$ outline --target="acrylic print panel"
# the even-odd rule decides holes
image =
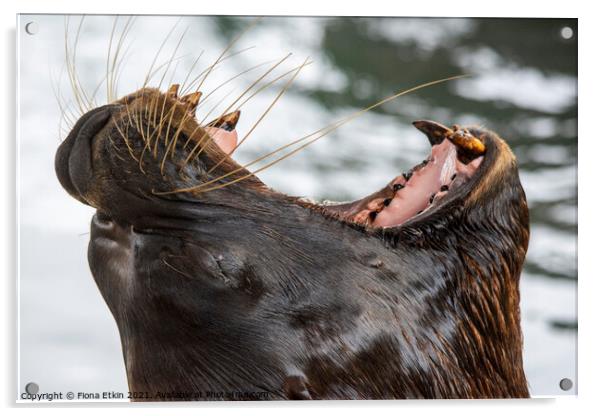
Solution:
[[[19,15],[18,24],[19,355],[18,400],[183,400],[346,399],[551,396],[576,393],[576,192],[577,116],[576,89],[577,21],[572,19],[480,19],[281,17]]]

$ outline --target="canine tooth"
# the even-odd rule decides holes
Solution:
[[[459,126],[455,125],[453,127],[453,133],[446,137],[457,147],[463,150],[470,155],[471,160],[485,153],[485,146],[479,139],[472,135],[468,130],[462,129]]]
[[[222,128],[225,130],[230,131],[234,130],[239,120],[240,116],[240,109],[235,111],[227,114],[208,123],[203,127],[213,127]]]
[[[413,121],[413,125],[425,134],[428,138],[431,145],[439,144],[446,138],[450,140],[461,151],[458,156],[462,156],[463,162],[466,163],[475,158],[485,153],[485,146],[481,140],[471,134],[468,130],[464,129],[457,125],[453,125],[451,129],[439,123],[427,120]]]
[[[195,110],[198,105],[199,102],[202,95],[202,93],[200,92],[195,92],[184,96],[180,98],[181,101],[189,105],[191,110]]]
[[[180,86],[179,84],[172,84],[169,88],[166,94],[171,98],[177,98],[178,91]]]
[[[421,120],[412,122],[414,126],[426,135],[429,141],[432,146],[439,144],[450,134],[454,132],[451,129],[439,123],[433,121],[427,120]]]

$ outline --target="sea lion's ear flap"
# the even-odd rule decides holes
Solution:
[[[203,93],[199,92],[195,92],[184,96],[180,98],[181,101],[188,105],[190,111],[195,111],[198,104]]]
[[[167,92],[167,96],[174,99],[177,98],[177,94],[179,89],[180,84],[172,84],[169,88]]]

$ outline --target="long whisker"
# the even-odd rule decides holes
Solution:
[[[85,114],[86,108],[86,104],[85,93],[77,76],[76,67],[76,55],[77,47],[81,31],[85,16],[82,16],[76,34],[72,52],[69,47],[69,39],[68,35],[69,21],[69,16],[66,17],[65,38],[65,53],[66,57],[68,74],[69,76],[73,94],[81,115]]]
[[[302,69],[308,61],[309,57],[304,60],[304,63],[297,70],[294,74],[283,87],[268,107],[251,128],[246,134],[227,155],[224,155],[220,161],[212,167],[211,167],[207,173],[208,175],[212,172],[218,167],[238,149],[246,140],[270,111],[278,101],[289,88]]]
[[[199,103],[199,107],[212,96],[211,95],[229,83],[245,74],[250,72],[273,61],[266,61],[257,65],[251,67],[237,74],[225,81],[220,84],[203,97]]]
[[[71,57],[69,41],[69,34],[70,20],[69,16],[66,16],[65,21],[65,33],[64,37],[65,37],[64,41],[65,57],[67,73],[71,87],[72,93],[74,98],[76,102],[80,108],[78,101],[78,97],[72,73],[71,66]]]
[[[236,36],[234,38],[226,47],[222,52],[214,63],[209,69],[206,74],[201,80],[198,85],[195,92],[199,92],[203,84],[211,73],[215,67],[220,61],[223,56],[236,44],[239,39],[240,39],[258,23],[261,19],[261,17],[258,17]]]
[[[248,102],[258,94],[267,88],[268,88],[283,78],[295,71],[299,68],[302,68],[309,65],[313,63],[312,61],[308,61],[300,66],[292,69],[284,73],[270,81],[271,82],[266,83],[256,90],[240,104],[237,106],[237,110],[239,110]]]
[[[108,139],[111,145],[115,151],[114,154],[116,157],[122,161],[125,161],[124,156],[123,158],[120,154],[120,150],[115,143],[113,137],[109,136]]]
[[[188,30],[188,27],[186,27],[179,39],[177,44],[172,54],[164,72],[157,87],[159,90],[165,78],[177,52]],[[159,114],[159,119],[161,119],[161,123],[160,123],[157,136],[154,147],[153,153],[155,157],[157,157],[158,145],[159,138],[163,125],[164,117],[163,119],[167,97],[168,96],[164,96],[160,116]],[[156,120],[156,111],[158,108],[158,100],[156,100],[156,104],[152,112],[152,118]]]
[[[270,73],[293,54],[289,53],[265,72],[265,73],[256,80],[235,99],[221,114],[220,118],[227,114],[234,105],[243,97],[256,85]],[[193,157],[195,158],[199,156],[204,150],[208,144],[210,140],[211,140],[207,131],[204,134],[195,145],[188,155],[183,164],[184,167]],[[200,124],[204,122],[208,116],[207,114]]]
[[[305,60],[307,61],[305,63],[288,71],[269,82],[265,84],[257,90],[241,104],[236,108],[239,109],[247,102],[257,94],[286,76],[312,63],[313,62]],[[209,141],[209,137],[207,131],[197,142],[188,155],[182,166],[185,166],[193,157],[198,157],[206,147]],[[286,56],[273,67],[271,68],[258,79],[253,82],[242,94],[223,111],[220,117],[222,117],[250,90],[274,69],[292,54]],[[225,97],[217,103],[207,114],[200,123],[201,124],[212,114],[215,109],[224,99]],[[192,138],[192,134],[191,134],[183,147],[186,147]],[[199,129],[195,128],[194,133]],[[230,95],[232,91],[225,96]],[[200,147],[200,150],[196,150]]]
[[[106,66],[106,73],[105,77],[106,85],[106,96],[107,102],[112,102],[111,95],[110,72],[111,51],[112,51],[113,40],[118,22],[119,16],[117,15],[114,20],[112,28],[109,39],[109,44],[107,53]]]
[[[149,106],[148,102],[145,106],[145,116],[149,116],[149,112],[153,112],[153,117],[156,118],[156,112],[158,105],[159,97],[150,99],[152,100]],[[150,76],[151,78],[159,71],[164,67],[168,66],[172,62],[178,61],[188,55],[185,54],[179,57],[174,58],[167,61],[158,66],[154,70]],[[141,131],[142,136],[145,138],[146,145],[149,146],[150,138],[154,137],[154,132],[156,132],[156,128],[151,134],[150,129],[151,125],[147,123],[146,136],[144,131]],[[140,120],[142,117],[140,115]]]
[[[127,115],[128,113],[129,124],[136,128],[139,133],[140,134],[145,145],[141,151],[140,156],[138,160],[139,164],[139,169],[143,174],[147,174],[146,173],[143,167],[143,160],[146,150],[151,151],[150,146],[149,140],[144,134],[144,129],[142,125],[142,111],[138,110],[134,114],[130,110],[129,104],[127,101],[125,104]]]
[[[59,88],[58,92],[59,96],[63,101],[64,103],[65,117],[65,121],[69,124],[70,128],[74,125],[79,117],[79,116],[76,112],[76,111],[71,104],[71,102],[67,101],[63,96],[61,91]]]
[[[142,150],[140,155],[139,162],[139,167],[140,171],[144,174],[146,173],[143,167],[143,161],[144,155],[147,149],[151,153],[150,145],[150,141],[149,140],[144,138],[144,132],[143,134],[144,129],[142,127],[142,112],[138,110],[138,116],[139,116],[137,120],[138,126],[138,130],[141,134],[145,143],[145,145]]]
[[[119,40],[117,46],[113,59],[112,63],[110,83],[110,92],[112,95],[108,102],[112,101],[116,98],[117,94],[117,84],[116,86],[117,78],[116,67],[119,57],[121,50],[127,35],[133,26],[134,21],[134,17],[130,16],[126,22]]]
[[[144,80],[142,88],[146,87],[151,78],[151,73],[152,73],[157,60],[160,54],[165,46],[171,35],[179,24],[182,19],[180,17],[170,30],[162,42],[154,57],[150,67]]]
[[[77,120],[77,115],[73,113],[73,110],[67,106],[66,102],[64,105],[59,104],[59,108],[61,112],[61,117],[59,125],[59,128],[66,133],[68,133]],[[67,123],[67,127],[63,126],[62,123],[63,122]],[[59,100],[61,97],[59,95]],[[59,139],[60,141],[60,136]]]
[[[194,117],[193,115],[187,112],[181,119],[179,125],[173,135],[170,141],[168,138],[169,132],[169,124],[166,130],[166,146],[160,167],[160,171],[163,175],[165,163],[171,148],[172,155],[172,159],[175,152],[175,148],[177,144],[177,141],[179,134],[183,128],[186,122]],[[171,119],[169,123],[171,125]]]
[[[169,31],[163,40],[160,46],[155,54],[141,88],[144,89],[148,84],[155,72],[154,69],[156,62],[167,42],[176,28],[179,24],[182,19],[180,17],[175,23]],[[147,123],[147,128],[146,137],[145,141],[146,143],[145,150],[148,146],[150,151],[149,134],[150,123]],[[145,108],[145,117],[148,117],[149,106],[147,105]],[[142,115],[143,114],[139,113],[139,125],[142,126]],[[144,130],[140,130],[140,134],[144,137]],[[152,104],[151,102],[151,107],[154,107],[154,100]],[[142,155],[140,160],[142,162]],[[170,60],[167,64],[172,61]],[[140,166],[141,170],[143,168]]]
[[[179,49],[186,34],[189,29],[190,28],[186,27],[183,32],[179,39],[177,44],[171,56],[168,64],[161,78],[157,87],[159,89],[160,89],[163,82],[174,59],[176,54]]]
[[[258,78],[237,97],[223,112],[222,116],[229,112],[239,100],[243,97],[256,85],[260,82],[268,75],[273,71],[291,56],[292,56],[292,53],[289,53],[281,59],[266,71]]]
[[[182,91],[185,88],[189,78],[200,59],[203,54],[206,51],[202,50],[197,57],[190,68],[184,80],[181,85]]]
[[[214,66],[210,65],[205,68],[189,82],[187,86],[182,86],[180,95],[185,95],[191,90],[195,83],[209,71],[213,66],[213,69],[217,68],[221,64],[227,60],[244,53],[255,48],[255,46],[251,46],[234,52],[224,57]]]
[[[234,91],[234,90],[235,89],[231,90],[226,94],[219,100],[216,103],[209,111],[207,116],[204,118],[207,119],[209,114],[213,113],[217,107],[223,103],[227,97],[231,95]],[[203,122],[199,122],[197,126],[189,135],[189,136],[186,142],[184,143],[183,148],[185,148],[188,146],[194,135],[198,130],[202,128],[201,124]],[[186,163],[183,163],[184,167]],[[202,135],[201,139],[204,137]]]
[[[266,61],[241,72],[220,84],[201,99],[198,106],[202,105],[206,101],[210,98],[210,96],[221,88],[229,83],[235,79],[251,71],[269,63],[270,61]],[[206,119],[225,98],[224,96],[208,113],[207,112]],[[176,132],[176,137],[182,129],[184,122],[184,118],[183,118]],[[172,146],[172,159],[175,151],[175,146]],[[189,137],[184,147],[189,143],[191,137]],[[230,95],[231,91],[226,96]]]
[[[129,153],[134,160],[134,161],[138,162],[138,160],[135,156],[133,150],[127,137],[127,132],[129,129],[129,123],[126,128],[126,133],[123,132],[119,126],[119,124],[114,120],[113,119],[113,123],[117,129],[121,136],[124,142],[125,143]]]
[[[61,89],[61,82],[63,73],[67,66],[63,66],[56,81],[56,89],[53,87],[53,91],[58,102],[59,106],[62,110],[61,118],[70,126],[66,130],[67,134],[70,129],[75,123],[79,117],[74,111],[69,101],[64,98]]]
[[[70,66],[70,62],[71,58],[70,58],[69,35],[69,16],[65,16],[64,40],[65,63],[68,77],[74,99],[77,101],[77,98]]]
[[[51,87],[55,98],[61,112],[61,116],[59,120],[58,129],[58,140],[61,140],[62,133],[64,129],[63,122],[71,123],[67,118],[66,109],[66,103],[63,102],[60,92],[60,83],[61,75],[55,80],[52,74],[52,71],[49,67],[49,77],[51,80]]]
[[[124,65],[127,60],[131,57],[129,54],[130,48],[132,47],[132,43],[126,47],[124,52],[118,62],[115,71],[116,76],[115,77],[115,87],[112,99],[117,99],[118,96],[117,91],[117,82],[120,77],[125,65]],[[94,91],[92,95],[92,99],[94,100],[99,88],[102,84],[102,80],[98,85]]]
[[[399,92],[379,101],[340,120],[283,146],[244,165],[219,177],[198,185],[155,194],[170,194],[197,190],[201,192],[207,192],[225,187],[253,176],[258,173],[293,155],[316,141],[320,138],[358,117],[371,110],[397,98],[427,87],[457,79],[463,78],[470,75],[463,74],[421,84],[417,86]],[[241,177],[225,183],[207,187],[213,183],[235,174],[277,153],[316,135],[320,133],[318,136],[299,147],[289,152],[272,162],[252,172]]]
[[[177,73],[178,65],[179,67],[179,62],[176,62],[173,71],[172,69],[172,74],[169,81],[167,85],[171,86],[174,85],[174,80]]]
[[[169,120],[165,130],[165,139],[164,143],[166,148],[165,153],[166,156],[168,152],[168,143],[170,143],[169,133],[170,131],[173,120],[174,114],[175,116],[176,105],[172,105],[172,107],[170,111]],[[163,162],[161,168],[161,173],[163,173]],[[182,120],[187,117],[185,115],[182,119]]]
[[[167,95],[163,95],[163,103],[161,108],[161,112],[159,116],[160,121],[158,125],[155,129],[157,133],[156,138],[154,144],[153,153],[154,157],[157,157],[158,151],[158,145],[160,137],[160,133],[162,130],[165,119],[164,114],[167,101]],[[153,120],[156,120],[156,114],[157,113],[153,112]],[[158,107],[158,101],[155,107],[155,111]],[[152,138],[154,135],[154,131],[151,136]]]
[[[237,107],[239,109],[248,101],[266,88],[272,85],[279,80],[292,73],[312,63],[311,61],[308,61],[303,64],[288,71],[269,82],[265,84],[257,90],[241,104]],[[256,80],[232,103],[224,110],[220,117],[222,117],[250,90],[274,69],[292,54],[289,54]],[[208,134],[204,134],[197,142],[197,143],[191,151],[183,164],[184,167],[192,157],[197,149],[201,146],[200,150],[196,152],[197,156],[201,154],[207,145]],[[233,91],[231,91],[215,104],[212,109],[208,111],[206,116],[200,122],[201,125],[213,112]],[[184,148],[189,144],[195,132],[201,127],[197,127],[189,136],[183,147]],[[217,88],[210,92],[205,99],[219,88],[226,84],[228,80]],[[237,75],[239,76],[263,64],[261,64]],[[172,158],[175,147],[176,146],[172,146]],[[235,76],[228,81],[230,81],[237,76]],[[181,130],[179,126],[177,130]]]
[[[108,90],[109,92],[109,88],[107,80],[107,75],[104,75],[100,81],[97,84],[92,93],[90,98],[91,102],[90,101],[91,108],[99,106],[96,101],[96,97],[98,94],[103,84],[105,84],[107,88],[107,103],[112,101],[108,101],[110,100]],[[117,74],[116,78],[118,79],[123,69],[124,64],[130,57],[128,53],[132,45],[131,44],[126,47],[124,52],[118,62],[115,71]]]
[[[127,118],[128,116],[128,129],[130,125],[131,126],[135,128],[139,131],[141,131],[141,130],[140,126],[135,123],[136,119],[135,120],[135,116],[133,120],[130,110],[128,101],[125,103]],[[142,139],[145,143],[146,145],[146,141],[143,135],[141,134],[142,135]]]
[[[151,79],[164,68],[171,63],[180,61],[184,58],[190,55],[191,54],[183,54],[179,56],[172,59],[169,59],[165,61],[156,67],[151,74]]]
[[[90,100],[84,87],[80,80],[80,79],[77,73],[76,57],[78,48],[79,42],[81,38],[81,31],[83,27],[85,16],[82,16],[76,35],[73,47],[72,64],[73,71],[75,80],[77,84],[83,100],[86,106],[86,111],[90,109],[88,104]]]

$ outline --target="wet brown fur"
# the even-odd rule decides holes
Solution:
[[[138,400],[163,400],[156,392],[175,391],[262,392],[259,398],[373,399],[398,398],[493,398],[530,396],[523,370],[518,284],[529,238],[528,211],[514,156],[504,142],[494,133],[476,128],[468,129],[485,144],[487,151],[478,173],[438,205],[398,227],[372,229],[350,221],[335,208],[317,205],[275,192],[222,152],[207,136],[184,102],[147,88],[84,116],[58,151],[56,167],[61,183],[76,198],[99,210],[93,221],[89,258],[94,277],[117,322],[121,336],[130,390],[152,394]],[[73,153],[76,142],[90,141],[92,162],[90,168]],[[204,150],[188,163],[184,163],[199,143]],[[189,192],[172,192],[193,186]],[[231,394],[220,398],[237,399]],[[208,173],[222,159],[220,166]]]

